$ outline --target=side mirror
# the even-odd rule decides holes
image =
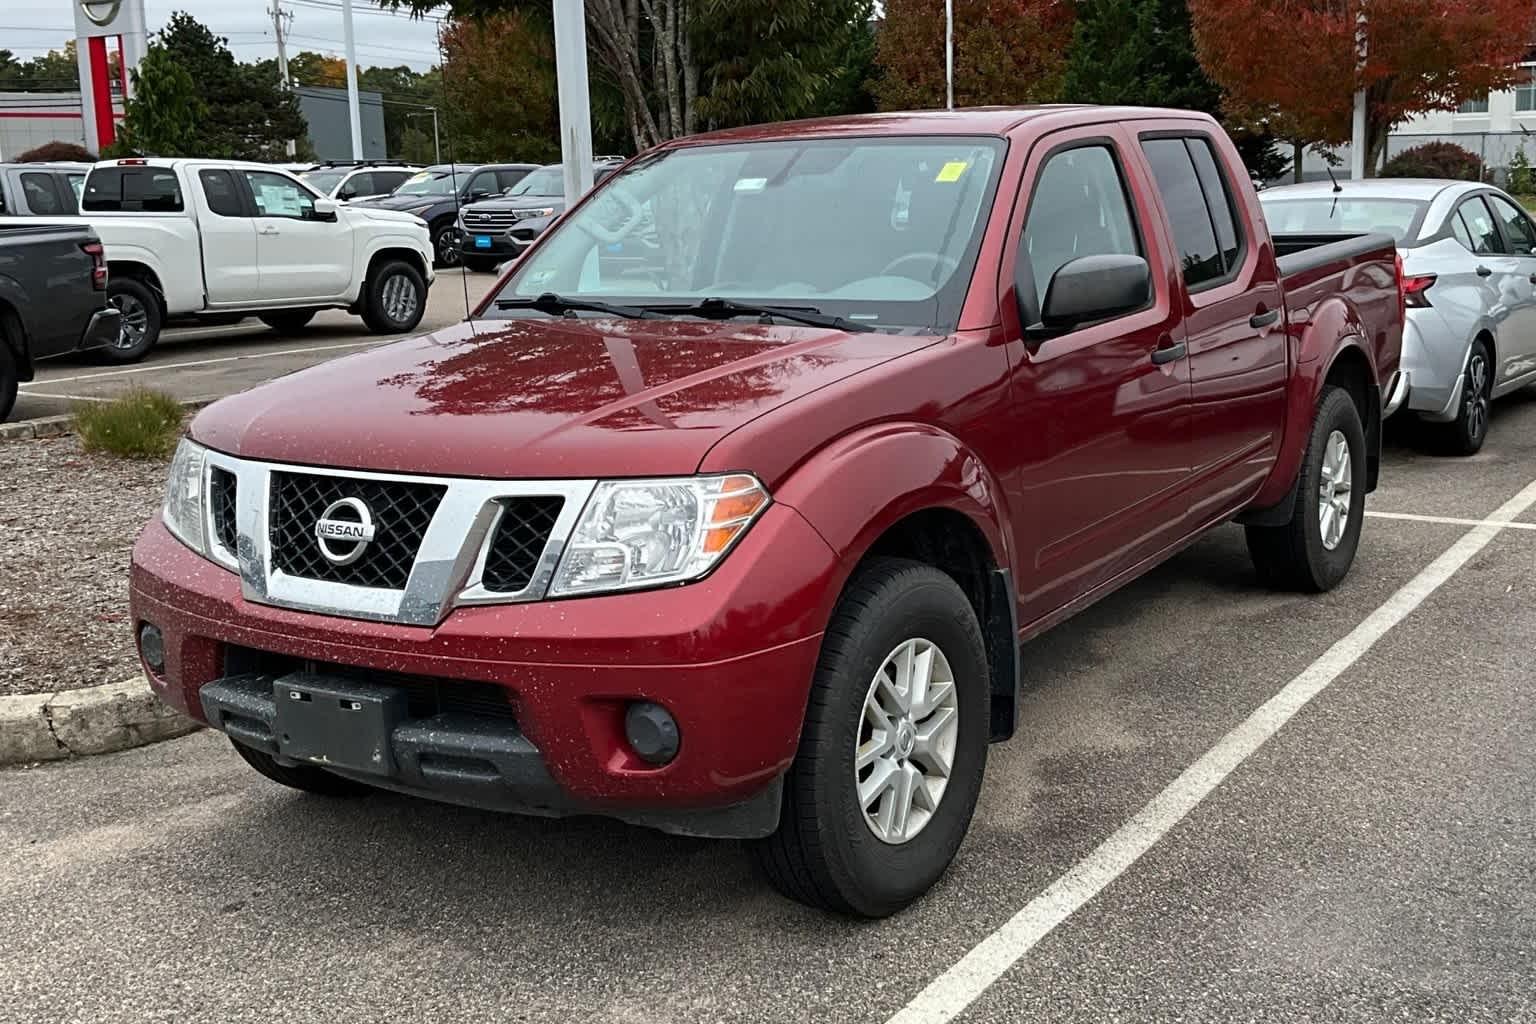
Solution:
[[[494,194],[491,190],[485,189],[474,189],[469,194],[469,201],[473,202],[482,200],[490,197]]]
[[[1116,255],[1095,255],[1076,258],[1061,266],[1051,278],[1042,305],[1040,323],[1029,330],[1042,336],[1050,336],[1067,332],[1081,325],[1140,308],[1152,297],[1150,268],[1146,260],[1138,256]]]
[[[337,218],[337,203],[329,199],[321,198],[315,200],[313,205],[314,219],[319,221],[334,222]]]

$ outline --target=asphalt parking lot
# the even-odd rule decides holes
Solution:
[[[1536,671],[1536,392],[1496,406],[1491,442],[1473,459],[1433,457],[1399,441],[1391,449],[1352,576],[1322,598],[1267,593],[1256,586],[1238,528],[1228,527],[1025,649],[1029,692],[1018,737],[991,751],[986,785],[969,838],[947,878],[909,912],[877,924],[830,918],[781,900],[757,879],[741,846],[679,839],[599,820],[531,821],[384,796],[339,803],[293,794],[259,778],[210,732],[112,756],[0,773],[0,1021],[837,1021],[908,1024],[944,1021],[1536,1021]]]
[[[442,328],[460,320],[494,282],[494,275],[441,269],[430,289],[427,310],[419,327],[407,335],[372,335],[360,319],[339,309],[319,313],[306,330],[292,335],[279,335],[253,317],[230,326],[169,328],[144,362],[127,366],[108,366],[88,355],[40,363],[35,381],[21,384],[12,422],[66,413],[77,403],[110,398],[135,385],[160,390],[185,400],[210,399],[234,393],[295,370],[403,337]]]

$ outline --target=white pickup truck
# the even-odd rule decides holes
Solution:
[[[224,322],[252,314],[278,331],[300,331],[321,308],[343,308],[359,315],[375,333],[403,333],[415,328],[424,313],[432,271],[432,252],[426,224],[417,217],[397,212],[350,207],[323,197],[290,173],[270,165],[212,160],[132,158],[94,164],[85,181],[80,210],[102,239],[109,272],[108,299],[123,312],[118,344],[102,353],[116,363],[138,361],[154,346],[165,322],[179,319]]]

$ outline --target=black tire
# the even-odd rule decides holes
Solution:
[[[261,775],[284,786],[310,793],[335,798],[353,798],[368,795],[373,792],[373,787],[339,776],[320,768],[304,765],[286,766],[280,764],[271,756],[231,740],[232,745],[244,760]]]
[[[319,310],[312,309],[275,312],[261,315],[257,318],[279,334],[292,334],[302,331],[312,320]]]
[[[846,588],[825,635],[796,758],[786,778],[780,824],[774,835],[753,844],[754,857],[771,884],[787,897],[818,908],[871,918],[891,915],[924,894],[946,871],[965,836],[982,783],[990,731],[988,665],[981,629],[968,599],[951,577],[929,566],[908,560],[880,558],[863,567]],[[865,721],[864,703],[886,658],[907,640],[921,638],[939,647],[954,674],[958,726],[951,775],[936,810],[916,834],[897,846],[882,841],[866,821],[855,790],[855,753]]]
[[[503,261],[499,258],[490,258],[465,255],[461,258],[465,267],[468,271],[478,273],[494,273]]]
[[[138,362],[156,345],[162,327],[163,318],[159,299],[152,288],[137,278],[124,276],[109,278],[106,300],[123,312],[123,324],[117,342],[97,351],[100,358],[109,363],[122,364]]]
[[[1480,339],[1474,341],[1463,376],[1461,400],[1456,419],[1449,423],[1440,425],[1439,435],[1444,448],[1451,454],[1465,456],[1476,454],[1482,447],[1487,437],[1491,411],[1491,396],[1494,376],[1491,355],[1485,342]]]
[[[1364,433],[1358,410],[1347,390],[1327,385],[1320,400],[1302,466],[1291,519],[1286,525],[1272,527],[1248,526],[1246,532],[1248,548],[1261,580],[1275,589],[1321,592],[1330,590],[1346,577],[1358,549],[1365,508],[1366,451]],[[1330,549],[1324,543],[1321,519],[1323,468],[1329,440],[1335,432],[1341,433],[1347,443],[1351,482],[1345,526],[1334,548]]]
[[[15,357],[4,334],[3,325],[0,325],[0,422],[4,422],[10,415],[14,408],[18,393],[19,381]]]
[[[418,325],[424,314],[427,298],[426,284],[421,273],[404,261],[394,260],[381,263],[374,267],[365,285],[361,312],[366,325],[375,333],[400,333],[412,330]],[[413,290],[414,300],[409,310],[402,315],[386,306],[385,293],[397,279],[403,281],[405,286]]]
[[[445,268],[458,266],[461,260],[458,235],[455,225],[451,220],[446,220],[431,227],[431,239],[434,256],[434,265]]]

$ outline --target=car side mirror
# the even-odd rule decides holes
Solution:
[[[474,189],[469,194],[469,200],[472,202],[482,200],[490,197],[494,194],[491,190],[485,189]]]
[[[1041,338],[1068,332],[1082,325],[1134,310],[1146,305],[1151,296],[1151,277],[1149,263],[1139,256],[1108,254],[1079,257],[1064,264],[1051,277],[1043,303],[1039,323],[1030,328],[1030,333]]]
[[[314,201],[313,206],[313,219],[318,221],[333,222],[337,220],[337,203],[333,200],[321,198]]]

